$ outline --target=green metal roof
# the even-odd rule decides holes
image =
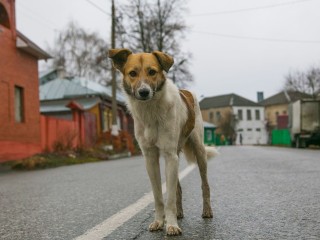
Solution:
[[[51,80],[39,86],[40,100],[48,100],[69,98],[75,98],[85,96],[100,96],[107,99],[111,99],[112,94],[111,87],[105,87],[98,83],[88,80],[81,78],[74,78],[70,80],[68,79],[57,79]],[[125,101],[123,94],[119,91],[117,94],[117,101],[123,104]]]
[[[55,79],[45,84],[40,86],[40,100],[45,100],[60,99],[67,98],[71,96],[84,96],[97,95],[98,93],[94,91],[84,87],[69,80],[63,79]]]

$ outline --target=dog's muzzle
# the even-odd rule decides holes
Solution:
[[[141,87],[138,87],[136,91],[135,96],[138,100],[148,100],[152,98],[153,96],[153,92],[151,88],[148,84],[144,83],[143,83],[139,86]]]

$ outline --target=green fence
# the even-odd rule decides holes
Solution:
[[[229,145],[229,143],[227,139],[223,136],[221,135],[223,134],[215,134],[215,143],[213,143],[217,146]]]
[[[291,146],[291,140],[290,133],[288,129],[281,129],[277,130],[272,130],[272,137],[271,141],[272,145],[276,145]]]
[[[224,145],[228,145],[230,144],[228,140],[221,134],[216,134],[215,132],[216,128],[205,127],[204,130],[204,142],[205,144],[210,146],[211,145],[221,146]]]

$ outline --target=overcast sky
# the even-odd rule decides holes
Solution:
[[[183,42],[183,50],[191,52],[193,56],[191,70],[195,81],[189,88],[194,91],[197,95],[206,97],[231,93],[235,93],[252,100],[256,100],[256,91],[263,91],[265,98],[277,93],[281,90],[284,82],[284,76],[291,70],[304,70],[313,65],[320,65],[320,0],[192,0],[188,0],[188,11],[185,15],[189,29]],[[103,37],[110,40],[110,0],[16,0],[16,8],[17,28],[29,38],[41,47],[45,49],[53,44],[53,40],[69,21],[73,20],[89,31],[98,33]],[[116,0],[116,4],[120,2]]]

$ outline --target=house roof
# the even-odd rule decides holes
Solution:
[[[100,93],[105,94],[111,97],[112,95],[112,91],[111,87],[107,87],[100,84],[91,80],[89,80],[82,78],[75,78],[71,80],[71,81],[79,84],[84,87],[86,87],[96,92]],[[124,102],[125,102],[125,98],[122,93],[121,91],[117,91],[116,97],[117,99],[117,101]]]
[[[57,69],[49,69],[47,70],[39,71],[38,75],[39,77],[39,79],[51,74],[52,73],[57,72]]]
[[[39,60],[46,60],[52,58],[48,53],[43,50],[29,39],[19,31],[16,31],[17,35],[16,44],[17,48],[30,54],[35,57]]]
[[[69,97],[73,97],[81,95],[98,95],[102,96],[111,100],[112,96],[112,91],[111,87],[107,87],[100,84],[91,80],[85,78],[79,77],[77,78],[65,78],[61,79],[57,78],[53,79],[48,79],[40,84],[40,100],[49,99],[57,99]],[[50,75],[57,71],[55,68],[50,70],[44,71],[39,73],[39,77],[40,81]],[[125,103],[125,98],[120,90],[118,91],[116,96],[118,103]]]
[[[270,97],[265,99],[260,102],[259,103],[264,106],[272,105],[287,104],[295,101],[301,99],[311,97],[307,94],[295,91],[282,91]]]
[[[261,105],[257,103],[245,98],[233,93],[229,94],[227,94],[218,96],[208,97],[205,98],[200,101],[200,108],[203,109],[215,108],[233,106],[261,106]]]
[[[52,112],[69,112],[70,110],[70,105],[68,105],[72,102],[77,104],[79,109],[86,110],[90,109],[95,106],[102,101],[99,97],[89,97],[87,98],[79,98],[74,101],[72,101],[69,99],[49,100],[45,100],[40,102],[40,111],[41,113]]]
[[[203,121],[203,126],[206,128],[216,128],[216,125],[213,124],[205,121]]]
[[[42,85],[39,87],[40,93],[40,100],[50,100],[57,99],[70,98],[78,96],[100,95],[95,91],[91,90],[69,80],[63,79],[56,79]]]

